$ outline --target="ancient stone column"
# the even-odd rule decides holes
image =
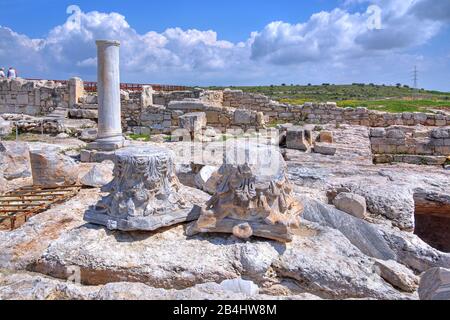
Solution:
[[[122,134],[121,117],[120,86],[119,57],[119,50],[120,44],[118,41],[104,40],[97,40],[98,72],[98,81],[97,85],[98,97],[98,136],[96,141],[89,145],[89,149],[93,149],[107,151],[112,151],[120,148],[124,146],[124,139]]]

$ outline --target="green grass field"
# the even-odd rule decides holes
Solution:
[[[297,105],[307,102],[326,102],[330,101],[335,102],[341,107],[366,107],[370,109],[389,112],[409,112],[430,111],[430,109],[446,109],[450,111],[450,92],[443,92],[426,90],[422,89],[418,90],[414,90],[406,86],[389,86],[369,84],[336,85],[326,84],[321,85],[311,85],[303,86],[293,85],[271,86],[232,87],[232,89],[239,89],[245,92],[260,93],[270,97],[274,100],[286,103]]]
[[[350,107],[354,108],[361,107],[365,107],[371,110],[375,110],[394,113],[407,112],[420,112],[438,109],[450,109],[450,101],[444,100],[437,100],[419,99],[415,100],[397,99],[386,99],[382,100],[347,100],[337,101],[338,106],[343,108]],[[311,100],[305,99],[280,99],[281,102],[298,105]],[[315,102],[322,102],[316,100]]]

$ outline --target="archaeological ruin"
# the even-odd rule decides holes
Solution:
[[[216,90],[158,85],[129,85],[120,83],[119,65],[120,43],[114,40],[98,40],[97,45],[98,80],[90,84],[77,77],[64,81],[0,79],[0,282],[0,299],[13,298],[19,294],[30,299],[172,299],[182,300],[262,299],[380,299],[409,300],[442,298],[449,299],[450,233],[450,114],[444,110],[428,113],[389,113],[361,108],[340,108],[333,102],[292,105],[275,101],[266,96],[232,89]]]

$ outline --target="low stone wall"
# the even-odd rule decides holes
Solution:
[[[438,128],[432,130],[425,128],[405,127],[395,126],[387,129],[381,128],[375,128],[371,129],[370,136],[375,163],[384,163],[401,162],[415,164],[443,165],[450,155],[450,127]]]
[[[0,113],[21,113],[29,115],[45,115],[51,113],[58,107],[67,108],[69,104],[69,98],[70,94],[69,85],[64,85],[50,81],[31,81],[18,78],[19,79],[5,79],[0,81]]]
[[[395,125],[408,126],[415,126],[419,125],[428,126],[443,126],[450,125],[450,118],[444,114],[420,113],[389,113],[370,110],[366,108],[338,108],[335,103],[318,104],[307,103],[301,107],[301,114],[306,122],[322,124],[327,123],[342,123],[374,127],[387,127]]]
[[[336,123],[358,125],[374,127],[388,127],[394,125],[414,126],[418,125],[431,126],[443,126],[450,125],[450,117],[444,114],[420,113],[400,113],[396,114],[376,111],[365,108],[339,108],[336,103],[307,103],[297,106],[279,103],[271,100],[267,97],[260,94],[246,93],[240,90],[232,90],[226,89],[223,93],[223,106],[251,110],[264,113],[268,117],[270,122],[304,122],[318,124]]]
[[[247,93],[240,90],[235,90],[225,89],[223,92],[223,106],[239,109],[249,110],[257,112],[263,112],[269,119],[269,121],[285,120],[292,121],[298,121],[301,117],[301,108],[297,106],[293,106],[273,101],[268,97],[261,94]]]

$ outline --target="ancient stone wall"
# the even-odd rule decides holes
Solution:
[[[218,105],[222,106],[224,102],[224,92],[217,90],[210,90],[194,89],[196,90],[189,91],[159,92],[153,92],[153,104],[158,105],[167,106],[173,101],[180,101],[192,99],[200,99],[202,102],[213,105]]]
[[[257,112],[244,110],[236,110],[232,108],[226,108],[219,106],[207,104],[198,99],[192,99],[181,101],[172,101],[167,107],[154,105],[146,107],[141,109],[139,121],[137,126],[128,126],[128,129],[131,129],[137,133],[169,133],[179,127],[179,118],[187,113],[200,112],[205,112],[207,119],[207,125],[224,132],[228,129],[232,129],[241,128],[245,129],[261,128],[263,120]]]
[[[270,122],[304,122],[317,124],[338,123],[342,123],[375,127],[386,127],[394,125],[414,126],[418,125],[431,126],[443,126],[450,125],[450,118],[444,114],[418,113],[398,113],[396,114],[376,111],[365,108],[340,108],[334,103],[307,103],[297,106],[279,103],[271,100],[267,97],[260,94],[246,93],[240,90],[232,90],[226,89],[223,93],[223,106],[263,112],[265,116],[269,116]]]
[[[381,128],[377,128],[371,129],[370,136],[375,163],[385,163],[400,162],[416,164],[443,165],[450,154],[450,127],[446,127],[433,129],[398,126],[394,126],[387,129]]]
[[[153,97],[153,103],[156,105],[168,106],[171,101],[180,101],[186,99],[196,99],[200,98],[200,91],[177,91],[173,92],[156,92]]]
[[[322,124],[327,123],[342,123],[375,127],[387,127],[395,125],[408,126],[415,126],[419,125],[428,126],[443,126],[450,125],[450,117],[443,114],[422,113],[418,112],[414,113],[389,113],[370,110],[361,107],[357,108],[338,108],[335,103],[319,104],[306,103],[301,108],[301,112],[303,119],[307,122]]]
[[[69,85],[65,85],[51,81],[47,81],[43,80],[39,81],[31,81],[18,78],[19,79],[6,79],[0,81],[0,113],[22,113],[28,115],[46,115],[54,111],[57,107],[66,108],[68,107],[70,94],[69,89]]]
[[[167,132],[178,126],[178,116],[192,112],[206,112],[209,126],[224,130],[236,127],[244,129],[259,127],[265,120],[268,125],[283,123],[301,124],[299,123],[326,124],[330,123],[360,125],[374,127],[387,127],[395,125],[410,126],[450,126],[450,117],[443,113],[401,113],[397,114],[375,111],[364,108],[340,108],[334,103],[306,103],[302,105],[292,105],[280,103],[260,94],[246,93],[240,90],[208,90],[196,89],[189,91],[161,92],[153,91],[151,87],[144,87],[142,92],[121,92],[122,125],[126,131],[136,127],[146,127],[153,132]],[[50,114],[57,108],[68,108],[70,118],[98,120],[98,106],[96,94],[84,93],[82,79],[74,78],[64,84],[48,81],[6,80],[0,81],[0,113],[23,113],[27,115],[41,116]]]
[[[258,112],[262,112],[269,117],[270,121],[284,120],[295,121],[301,119],[301,108],[297,106],[292,106],[273,101],[268,97],[261,94],[247,93],[240,90],[235,90],[225,89],[223,92],[223,106],[239,109],[250,110]]]

